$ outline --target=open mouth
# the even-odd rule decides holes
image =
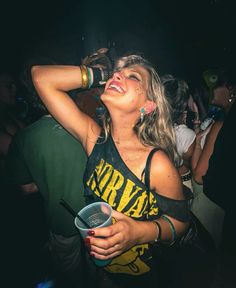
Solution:
[[[119,93],[124,93],[125,92],[124,89],[117,84],[113,82],[108,86],[108,88],[106,89],[117,91]]]

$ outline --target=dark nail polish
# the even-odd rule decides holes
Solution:
[[[90,236],[94,236],[95,234],[96,233],[92,230],[90,230],[86,233]]]

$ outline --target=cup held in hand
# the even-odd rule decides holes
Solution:
[[[88,236],[87,232],[93,228],[95,228],[104,227],[112,225],[112,209],[110,205],[108,203],[104,202],[96,202],[85,206],[80,212],[79,210],[78,215],[92,228],[88,228],[83,224],[77,216],[74,221],[75,225],[79,230],[82,237],[85,238]],[[109,264],[112,260],[113,259],[103,260],[93,258],[94,261],[97,266],[105,266]]]

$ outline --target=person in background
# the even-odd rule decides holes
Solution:
[[[219,103],[224,108],[226,113],[222,128],[220,130],[216,138],[213,151],[209,161],[207,172],[203,176],[203,189],[205,194],[225,211],[225,215],[223,223],[222,239],[220,245],[220,250],[225,276],[228,281],[228,287],[235,287],[235,276],[236,238],[236,233],[234,215],[234,195],[236,190],[235,173],[233,166],[236,160],[235,145],[235,137],[232,136],[235,130],[235,126],[236,106],[235,102],[236,96],[236,80],[233,71],[229,69],[221,69],[218,74],[217,82],[214,88],[214,104]]]
[[[4,267],[3,276],[8,275],[13,271],[15,271],[18,267],[17,254],[21,245],[20,241],[14,239],[15,234],[12,233],[12,223],[14,223],[15,218],[13,214],[18,215],[19,209],[19,194],[18,187],[11,182],[8,173],[7,174],[6,162],[9,146],[16,132],[23,128],[25,124],[22,120],[18,112],[18,108],[16,102],[18,83],[12,72],[4,69],[0,71],[0,184],[2,208],[2,215],[8,215],[5,220],[2,226],[2,230],[5,236],[3,239],[3,247],[8,247],[8,253],[3,253],[4,259]],[[10,286],[13,279],[11,277],[6,279]],[[14,213],[9,213],[9,207],[14,211]]]
[[[60,65],[56,66],[33,66],[32,71],[33,82],[40,97],[52,115],[73,135],[81,142],[89,158],[84,176],[85,194],[88,203],[95,201],[105,201],[113,207],[113,217],[117,220],[112,226],[93,229],[89,232],[85,240],[90,255],[99,259],[113,259],[109,265],[101,269],[98,280],[98,287],[139,287],[143,285],[150,287],[157,285],[158,261],[151,249],[152,243],[165,242],[170,244],[186,231],[190,219],[189,214],[188,202],[185,198],[181,179],[175,165],[179,157],[175,147],[175,137],[168,105],[159,77],[150,63],[138,55],[128,55],[117,60],[113,73],[106,69],[98,69],[83,65],[79,66]],[[80,87],[86,89],[92,86],[100,85],[106,82],[101,99],[107,110],[103,120],[103,127],[99,126],[92,118],[82,112],[68,96],[67,91]],[[149,168],[145,169],[148,156],[152,157]],[[180,205],[181,209],[176,209],[176,202]]]
[[[97,87],[87,90],[82,90],[77,92],[74,98],[75,102],[80,108],[83,112],[91,116],[94,120],[99,121],[100,121],[98,117],[98,111],[103,110],[104,110],[104,107],[101,101],[100,100],[100,96],[102,93],[103,92],[103,88],[101,87]]]
[[[16,103],[17,87],[16,81],[9,71],[2,71],[0,74],[0,161],[1,175],[4,175],[5,158],[7,154],[8,148],[13,136],[17,131],[25,126],[25,124],[19,116]]]
[[[161,77],[161,80],[164,86],[166,96],[170,104],[171,108],[171,114],[175,132],[177,146],[177,150],[181,158],[178,169],[179,173],[180,173],[183,184],[192,190],[192,182],[191,163],[191,159],[195,142],[196,135],[194,131],[186,126],[186,111],[190,95],[189,87],[185,81],[170,74],[166,74]]]
[[[190,129],[194,130],[195,133],[199,132],[198,127],[199,127],[200,119],[200,115],[198,105],[191,94],[190,95],[187,106],[187,115],[186,124]]]
[[[214,86],[211,87],[212,91],[211,103],[210,107],[215,108],[216,111],[211,124],[207,129],[198,133],[193,155],[192,160],[192,166],[195,192],[196,196],[196,200],[194,204],[193,209],[199,216],[202,222],[213,236],[213,237],[218,248],[221,242],[223,224],[225,213],[221,206],[219,207],[218,205],[207,198],[207,194],[204,193],[203,177],[207,174],[210,159],[213,153],[216,140],[223,125],[224,121],[234,102],[234,98],[229,98],[231,94],[225,92],[224,87],[229,87],[229,89],[233,89],[228,76],[223,70],[216,70],[214,74]],[[202,139],[205,135],[204,145],[202,145]]]
[[[87,158],[86,154],[80,142],[64,129],[50,114],[38,96],[35,90],[32,82],[30,70],[32,65],[36,63],[46,64],[52,64],[48,59],[36,58],[29,61],[25,66],[21,79],[28,90],[28,98],[39,118],[33,123],[20,131],[14,136],[10,146],[7,159],[8,169],[11,174],[11,181],[19,187],[25,198],[31,198],[32,204],[32,195],[39,194],[42,196],[42,203],[45,215],[46,226],[49,236],[42,239],[42,235],[37,235],[39,239],[43,240],[37,254],[30,237],[25,237],[28,244],[24,246],[29,255],[29,263],[25,263],[29,269],[25,271],[24,285],[29,282],[31,276],[29,272],[34,265],[38,271],[45,271],[45,275],[40,273],[30,280],[31,284],[45,280],[49,280],[48,277],[54,280],[54,287],[78,287],[78,283],[83,283],[86,270],[84,262],[83,250],[80,236],[74,224],[74,219],[60,203],[62,197],[77,213],[85,204],[84,198],[83,175],[85,169]],[[41,253],[46,256],[44,261],[39,261],[40,257]],[[45,266],[48,266],[48,261],[53,261],[46,271]],[[34,220],[34,215],[26,215],[26,217],[32,217]],[[32,223],[31,231],[36,226]],[[25,259],[28,256],[23,251]],[[39,262],[41,263],[42,267],[37,266]],[[29,251],[29,246],[34,248]],[[38,226],[34,231],[37,233]],[[39,211],[32,211],[36,213]]]
[[[182,79],[169,74],[165,74],[161,78],[165,90],[165,94],[170,104],[171,108],[172,121],[174,126],[177,146],[177,150],[181,158],[178,168],[180,174],[184,185],[191,189],[191,212],[192,210],[192,206],[195,200],[194,198],[192,182],[192,171],[191,162],[196,140],[196,134],[194,130],[194,125],[192,125],[193,129],[188,126],[186,117],[189,110],[193,111],[192,115],[193,124],[196,124],[199,117],[198,112],[198,108],[190,93],[189,85]],[[203,245],[200,250],[190,246],[173,248],[171,252],[167,251],[167,253],[162,255],[162,256],[166,262],[166,267],[172,267],[175,272],[172,276],[168,287],[200,287],[198,286],[210,287],[211,286],[217,271],[215,247],[212,238],[202,225],[195,213],[193,213],[193,217],[196,217],[198,236],[201,240]],[[205,279],[203,281],[199,280],[199,278]]]

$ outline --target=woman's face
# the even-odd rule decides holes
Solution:
[[[125,68],[120,71],[113,74],[112,78],[107,81],[104,92],[101,97],[102,100],[107,107],[116,107],[122,109],[127,112],[129,111],[138,110],[142,107],[147,99],[147,92],[149,75],[146,69],[141,66],[136,65],[128,68]]]
[[[211,103],[218,106],[225,108],[229,105],[230,92],[228,88],[229,87],[223,86],[219,87],[217,87],[213,92],[213,97]]]

